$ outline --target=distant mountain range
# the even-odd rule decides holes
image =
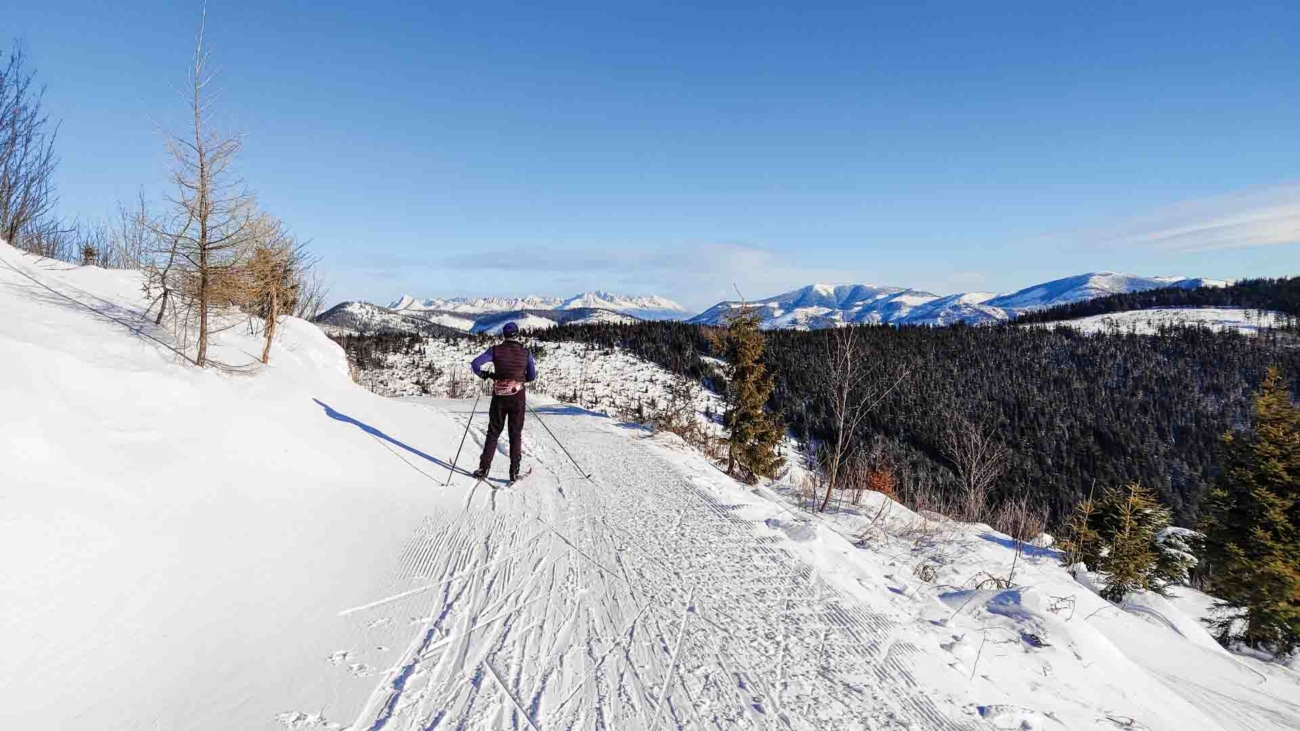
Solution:
[[[1172,286],[1190,288],[1227,285],[1224,281],[1181,277],[1145,277],[1107,272],[1078,275],[1032,286],[1009,294],[967,293],[942,296],[909,288],[867,285],[834,285],[815,284],[768,298],[748,303],[759,310],[763,329],[815,329],[850,324],[948,325],[957,323],[978,324],[1012,319],[1021,313],[1118,293],[1136,292]],[[722,324],[744,304],[738,301],[724,301],[688,321],[697,324]]]
[[[599,291],[562,298],[529,296],[514,298],[495,297],[418,299],[406,294],[386,307],[364,302],[343,302],[319,316],[315,321],[330,331],[361,333],[399,332],[441,335],[456,332],[497,334],[507,322],[514,321],[523,329],[542,329],[566,323],[630,322],[638,320],[684,319],[688,313],[676,302],[657,296],[625,296]]]
[[[911,288],[860,284],[848,285],[816,284],[750,303],[760,311],[763,329],[815,329],[850,324],[948,325],[957,323],[978,324],[1010,320],[1025,312],[1117,294],[1174,286],[1185,288],[1226,286],[1226,282],[1200,278],[1170,277],[1145,277],[1107,272],[1078,275],[1036,285],[1007,294],[975,292],[943,296]],[[362,333],[405,332],[438,335],[460,332],[497,333],[506,322],[515,321],[524,329],[540,329],[568,323],[629,322],[640,320],[686,320],[693,324],[721,325],[743,305],[738,301],[724,301],[690,319],[681,304],[659,296],[624,296],[596,290],[566,298],[529,296],[513,298],[499,297],[417,299],[406,294],[386,307],[364,302],[343,302],[318,317],[316,322],[333,331]]]
[[[566,298],[529,296],[517,298],[485,297],[473,298],[419,299],[406,295],[389,305],[389,310],[411,312],[434,311],[470,315],[530,310],[561,310],[592,309],[613,311],[645,320],[682,319],[687,313],[680,304],[660,296],[624,296],[602,291],[593,291]]]

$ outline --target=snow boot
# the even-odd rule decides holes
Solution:
[[[509,482],[512,483],[517,482],[520,478],[520,472],[518,468],[513,468],[515,469],[510,470],[509,478]]]
[[[478,480],[482,480],[486,479],[488,475],[488,469],[479,468],[472,473],[473,477]]]

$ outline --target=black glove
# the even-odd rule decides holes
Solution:
[[[485,380],[490,379],[495,379],[495,372],[481,371],[478,374],[481,379]]]

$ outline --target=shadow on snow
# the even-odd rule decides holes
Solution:
[[[609,417],[605,414],[585,409],[575,405],[568,404],[547,405],[535,406],[531,407],[535,413],[543,415],[566,416],[591,416],[605,419]]]
[[[1037,557],[1059,558],[1061,554],[1058,550],[1051,548],[1044,548],[1036,547],[1027,542],[1020,542],[1008,537],[994,534],[986,531],[981,533],[979,537],[984,540],[997,544],[1014,551],[1019,548],[1024,556]]]
[[[324,409],[327,416],[334,420],[353,425],[374,437],[383,440],[425,460],[446,469],[452,469],[452,465],[406,444],[369,425],[337,411],[318,399],[313,398],[313,401]],[[472,477],[471,471],[457,467],[455,473]]]

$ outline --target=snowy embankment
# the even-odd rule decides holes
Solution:
[[[6,628],[0,670],[0,726],[6,728],[277,729],[276,714],[304,708],[354,713],[369,684],[328,661],[335,649],[357,649],[358,634],[336,611],[385,588],[393,559],[434,506],[432,482],[414,469],[435,473],[434,463],[396,459],[403,450],[347,421],[353,417],[432,454],[451,454],[459,429],[449,416],[375,397],[349,382],[343,353],[315,327],[299,320],[287,320],[269,366],[243,375],[195,369],[166,348],[171,333],[143,318],[139,274],[39,261],[0,243],[0,497],[4,504],[0,539],[0,627]],[[239,327],[222,333],[214,356],[233,364],[248,364],[261,347]]]
[[[6,629],[0,672],[0,725],[5,728],[210,729],[819,729],[1296,728],[1300,687],[1292,671],[1227,654],[1207,640],[1196,621],[1206,599],[1191,592],[1172,602],[1137,596],[1127,610],[1110,606],[1071,579],[1045,550],[1017,558],[1009,539],[984,527],[923,519],[879,496],[869,496],[856,514],[811,519],[787,507],[783,492],[737,485],[673,436],[655,435],[584,410],[536,397],[524,444],[532,475],[508,490],[456,476],[442,487],[472,402],[382,399],[347,381],[342,353],[311,326],[290,320],[269,367],[241,375],[194,369],[152,339],[169,339],[141,317],[135,276],[37,261],[0,247],[0,465],[4,469],[0,625]],[[230,329],[217,350],[230,363],[257,352],[255,339]],[[537,420],[539,414],[593,479],[584,480]],[[471,423],[462,463],[480,450],[482,414]],[[1015,589],[976,589],[987,576],[1007,576],[1015,563]]]
[[[1143,335],[1155,334],[1162,328],[1174,326],[1196,326],[1209,328],[1216,331],[1235,330],[1243,334],[1258,334],[1261,330],[1279,327],[1283,322],[1285,317],[1275,312],[1233,308],[1154,308],[1091,316],[1083,318],[1025,326],[1041,326],[1050,328],[1067,327],[1086,333],[1129,333]]]

